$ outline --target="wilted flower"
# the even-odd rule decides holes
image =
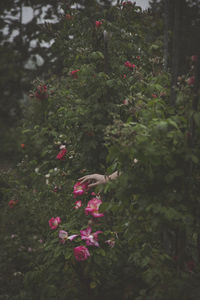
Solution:
[[[88,203],[86,208],[85,209],[85,214],[88,215],[90,214],[91,215],[96,218],[99,217],[103,217],[104,215],[103,213],[99,213],[99,207],[102,203],[102,201],[100,199],[96,198],[92,198]]]
[[[53,218],[53,216],[49,221],[49,226],[50,226],[52,230],[56,229],[61,222],[61,221],[60,217]]]
[[[62,148],[56,157],[56,159],[63,160],[64,160],[64,158],[67,152],[67,150],[64,146],[64,148]]]
[[[65,241],[69,239],[71,241],[76,237],[79,235],[75,234],[77,235],[73,235],[69,236],[67,232],[63,230],[60,230],[59,232],[59,236],[61,243],[65,244],[63,243],[67,242]]]
[[[89,250],[84,246],[77,246],[79,247],[75,247],[74,250],[74,255],[77,261],[82,261],[87,260],[87,259],[90,255]]]
[[[75,206],[74,207],[75,209],[79,209],[82,205],[82,204],[81,200],[79,200],[75,202]]]
[[[80,196],[84,194],[88,189],[88,185],[87,183],[83,184],[82,184],[79,182],[77,182],[74,186],[74,192],[73,190],[74,197]]]
[[[90,246],[94,246],[99,247],[98,238],[98,234],[103,232],[101,231],[97,231],[94,233],[92,233],[92,228],[90,227],[86,228],[88,229],[82,230],[80,231],[81,235],[81,239],[86,241],[86,245]]]

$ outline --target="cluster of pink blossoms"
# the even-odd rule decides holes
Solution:
[[[127,61],[123,64],[130,69],[131,70],[132,70],[136,68],[136,65],[134,64],[132,64],[128,61]]]
[[[45,85],[39,85],[36,90],[35,95],[35,97],[39,99],[39,100],[43,100],[48,98],[48,93],[47,86]]]

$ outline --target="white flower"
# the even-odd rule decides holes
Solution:
[[[45,177],[45,178],[49,178],[50,176],[50,174],[46,174]]]
[[[134,162],[135,165],[138,161],[135,157]]]
[[[38,173],[39,172],[39,168],[37,168],[39,167],[35,168],[35,172]]]
[[[60,145],[60,150],[65,149],[67,147],[64,145]]]

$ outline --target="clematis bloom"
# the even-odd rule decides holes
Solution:
[[[57,228],[61,222],[61,221],[60,217],[55,217],[57,218],[52,217],[49,221],[49,225],[51,228],[53,230]]]
[[[85,214],[88,215],[90,214],[91,215],[96,218],[101,217],[105,216],[104,215],[103,213],[99,213],[99,208],[102,203],[102,201],[98,198],[92,198],[88,203],[86,208],[85,209]]]
[[[89,250],[84,246],[77,246],[79,247],[75,247],[74,250],[74,255],[77,261],[83,261],[87,260],[87,259],[90,255]]]
[[[74,186],[74,192],[73,190],[74,197],[80,196],[84,194],[88,189],[88,185],[87,183],[83,184],[82,184],[79,182],[77,182]]]
[[[98,238],[98,234],[103,232],[101,231],[97,231],[94,233],[92,233],[92,228],[90,227],[86,228],[88,229],[82,230],[80,231],[81,235],[81,239],[86,241],[86,245],[89,246],[94,246],[99,247]]]
[[[69,240],[72,241],[75,237],[79,236],[77,234],[69,236],[67,232],[63,230],[60,230],[59,232],[59,236],[61,243],[65,244],[64,243],[67,241],[65,240]]]

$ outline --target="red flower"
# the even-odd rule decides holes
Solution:
[[[37,88],[36,92],[35,93],[35,97],[41,100],[47,99],[48,98],[48,94],[47,87],[46,85],[41,86],[43,85],[39,85]]]
[[[10,200],[8,204],[10,208],[13,208],[18,202],[18,200]]]
[[[131,5],[135,5],[135,1],[133,4],[131,1],[126,1],[122,3],[123,7],[127,6],[128,5],[133,6]]]
[[[75,247],[74,250],[74,255],[77,261],[82,261],[87,260],[87,259],[90,255],[89,251],[88,250],[85,246],[77,246],[79,247]]]
[[[56,159],[63,160],[64,160],[64,158],[67,152],[67,149],[66,148],[62,148],[56,157]]]
[[[128,61],[127,61],[123,64],[130,69],[133,69],[137,66],[134,64],[132,64]]]
[[[26,144],[21,144],[21,148],[24,149],[25,145]]]
[[[189,78],[187,82],[189,86],[190,86],[194,85],[195,81],[195,77],[193,76]]]
[[[72,18],[73,17],[69,14],[66,14],[65,17],[67,20],[71,20]]]
[[[102,23],[101,21],[96,21],[95,24],[96,28],[97,28],[101,27]]]
[[[74,78],[77,79],[78,77],[77,72],[81,71],[78,69],[71,71],[70,75]]]

